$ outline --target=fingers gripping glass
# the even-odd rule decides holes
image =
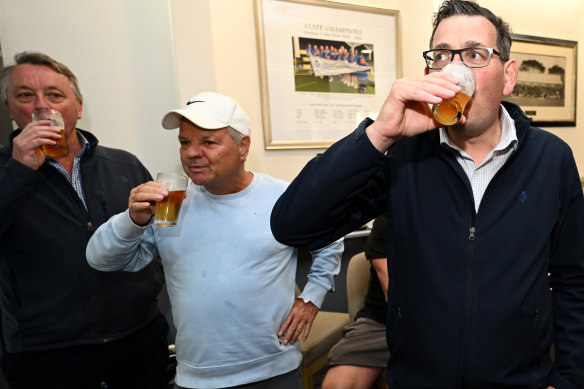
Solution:
[[[470,68],[478,68],[485,67],[489,65],[492,54],[495,54],[501,57],[500,53],[496,50],[492,48],[480,47],[473,47],[456,50],[446,49],[436,49],[425,51],[423,52],[423,56],[429,69],[439,70],[448,64],[451,63],[455,55],[458,54],[463,62]]]

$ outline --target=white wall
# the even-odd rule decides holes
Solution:
[[[5,64],[13,63],[13,54],[25,50],[36,50],[45,52],[68,66],[77,75],[84,98],[83,119],[78,122],[78,127],[92,131],[103,145],[122,148],[137,154],[153,175],[160,170],[181,171],[178,156],[178,143],[175,132],[162,130],[160,121],[164,111],[177,107],[178,101],[176,66],[172,35],[172,25],[168,0],[106,0],[94,1],[60,0],[43,1],[33,0],[0,0],[0,43]]]

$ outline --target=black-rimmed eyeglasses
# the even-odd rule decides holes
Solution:
[[[460,55],[461,61],[471,68],[478,68],[485,67],[489,65],[492,54],[496,54],[501,58],[501,54],[496,50],[492,48],[480,47],[472,47],[457,50],[445,49],[435,49],[422,52],[428,69],[434,69],[439,70],[451,62],[456,54]]]

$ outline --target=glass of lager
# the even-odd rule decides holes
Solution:
[[[451,74],[457,78],[460,82],[461,92],[451,99],[444,100],[439,104],[434,105],[432,111],[435,118],[438,122],[444,125],[454,125],[460,120],[467,104],[474,92],[475,86],[475,76],[473,70],[461,62],[451,62],[445,66],[441,71]]]
[[[32,121],[46,120],[50,120],[50,126],[60,129],[61,138],[55,142],[58,142],[53,145],[45,144],[41,146],[46,156],[53,158],[61,157],[67,155],[67,147],[64,122],[63,118],[60,112],[49,108],[43,108],[34,111],[32,114]]]
[[[156,182],[163,184],[167,188],[169,195],[162,200],[156,202],[155,215],[154,224],[161,226],[172,227],[176,226],[180,209],[184,198],[185,198],[188,181],[188,178],[182,175],[171,173],[158,173],[157,176]]]

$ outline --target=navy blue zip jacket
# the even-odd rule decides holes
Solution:
[[[476,213],[469,181],[452,153],[440,145],[438,129],[396,142],[386,155],[377,152],[364,132],[371,121],[366,119],[356,131],[330,147],[324,154],[310,161],[277,202],[273,210],[271,222],[274,237],[284,244],[311,249],[321,247],[348,233],[383,212],[388,211],[388,249],[389,297],[387,334],[390,351],[388,382],[391,389],[444,389],[449,388],[488,389],[540,389],[551,385],[558,389],[584,389],[584,199],[576,167],[570,147],[554,135],[530,126],[531,122],[515,104],[503,103],[516,124],[518,147],[490,183]],[[555,364],[548,354],[552,341],[555,345]]]
[[[86,245],[94,230],[112,216],[127,209],[130,189],[151,179],[150,174],[135,156],[125,151],[99,146],[96,138],[88,132],[79,130],[90,143],[91,147],[83,156],[80,163],[87,210],[72,186],[63,175],[47,163],[34,170],[12,159],[12,150],[9,146],[0,151],[0,306],[2,310],[3,337],[7,351],[15,353],[103,343],[121,338],[143,327],[159,313],[157,298],[163,283],[161,264],[153,262],[139,273],[115,272],[109,273],[96,271],[88,265],[85,254]],[[17,130],[12,134],[12,138],[21,131]]]

